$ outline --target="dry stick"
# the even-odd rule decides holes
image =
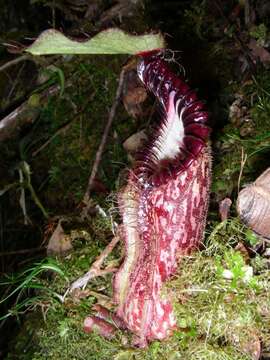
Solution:
[[[26,249],[17,250],[6,252],[0,252],[0,257],[15,255],[17,255],[29,253],[33,253],[38,252],[45,251],[46,247],[45,246],[43,247],[34,248]]]
[[[57,129],[53,135],[44,143],[36,150],[32,153],[32,157],[34,157],[51,143],[53,139],[62,133],[63,133],[69,128],[72,123],[76,120],[84,113],[87,108],[87,107],[94,97],[95,96],[95,92],[93,93],[92,93],[87,102],[79,112],[76,115],[75,114],[73,119],[67,122]]]
[[[0,142],[5,140],[9,138],[13,135],[14,130],[18,130],[24,125],[28,123],[33,123],[38,116],[40,107],[36,107],[29,104],[29,101],[26,101],[23,103],[4,118],[0,120]],[[40,106],[44,103],[48,97],[52,96],[59,92],[61,86],[57,85],[54,85],[39,94],[40,98]]]
[[[238,194],[240,190],[240,185],[243,171],[247,158],[247,154],[244,153],[244,149],[242,146],[241,151],[241,163],[239,175],[238,180]]]
[[[111,108],[108,119],[96,156],[95,160],[89,179],[87,189],[85,193],[83,201],[86,205],[82,212],[83,215],[85,211],[87,212],[89,203],[91,187],[96,176],[97,172],[106,143],[107,138],[116,112],[117,107],[120,102],[123,86],[125,72],[126,68],[124,67],[120,73],[118,86],[114,102]],[[84,288],[91,279],[95,277],[105,275],[109,273],[117,271],[119,269],[112,267],[108,267],[104,269],[100,269],[101,266],[106,257],[111,253],[115,246],[120,240],[119,236],[116,235],[103,251],[92,265],[89,271],[84,275],[73,283],[70,288],[69,291],[79,288]]]
[[[87,106],[92,98],[92,95],[90,99],[87,103],[86,106],[82,107],[84,108],[76,114],[73,119],[67,122],[57,129],[53,135],[44,143],[36,150],[32,153],[32,157],[34,157],[50,144],[54,138],[63,133],[71,126],[73,122],[79,118],[85,111],[87,107]]]
[[[249,0],[245,0],[244,5],[244,11],[245,25],[248,27],[250,27],[251,23],[251,6]]]
[[[84,196],[83,202],[85,203],[87,209],[90,197],[90,193],[92,185],[97,173],[98,169],[106,143],[107,138],[112,124],[113,119],[114,119],[117,107],[120,102],[120,100],[122,92],[124,77],[125,72],[125,68],[123,68],[120,74],[118,87],[117,90],[115,99],[110,111],[107,123],[97,152],[96,155],[95,161],[89,179],[87,189]]]
[[[59,128],[51,137],[36,150],[32,153],[32,157],[34,157],[47,147],[52,141],[52,140],[60,134],[66,131],[77,117],[77,115],[75,118],[70,121]]]
[[[9,61],[1,66],[0,67],[0,72],[5,70],[10,67],[19,63],[20,62],[28,60],[31,60],[31,57],[28,55],[24,55],[19,57],[18,57],[10,61]]]
[[[13,83],[10,90],[6,100],[7,101],[9,102],[10,99],[12,94],[13,94],[14,90],[17,85],[22,72],[25,66],[25,63],[23,63],[19,71],[17,72],[16,79],[14,79]]]
[[[118,270],[118,268],[110,267],[110,266],[104,269],[101,269],[102,264],[107,256],[111,253],[114,248],[119,241],[120,240],[119,236],[115,236],[98,257],[92,265],[89,271],[80,278],[73,282],[71,286],[70,287],[70,291],[72,291],[78,288],[85,288],[85,287],[90,280],[96,277],[106,275],[106,274],[114,272]]]

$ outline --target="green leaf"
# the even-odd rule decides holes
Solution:
[[[260,240],[252,230],[248,229],[246,232],[246,239],[247,241],[251,246],[255,246]]]
[[[56,67],[55,66],[55,71],[58,77],[60,88],[60,96],[62,96],[64,92],[65,84],[65,77],[63,72],[60,68]]]
[[[112,28],[103,31],[87,41],[81,41],[81,42],[70,39],[57,30],[51,29],[44,31],[31,46],[24,50],[34,55],[63,54],[136,54],[142,52],[163,48],[165,47],[165,43],[164,39],[160,33],[156,34],[141,35],[139,36],[128,34],[117,28]]]

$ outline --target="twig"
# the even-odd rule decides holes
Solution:
[[[6,252],[0,252],[0,257],[10,256],[13,255],[17,255],[31,253],[40,252],[46,249],[46,247],[37,247],[39,248],[35,248],[25,249],[17,250]]]
[[[219,293],[217,290],[216,294],[215,301],[211,308],[212,308],[211,315],[210,314],[210,319],[208,321],[208,325],[206,333],[205,342],[206,345],[209,337],[210,331],[212,325],[213,319],[216,313],[216,307]]]
[[[29,224],[29,220],[27,214],[25,198],[25,189],[23,185],[24,183],[24,179],[23,170],[19,168],[18,170],[19,174],[19,181],[21,185],[21,193],[19,201],[20,205],[21,206],[24,218],[24,225],[28,225]]]
[[[56,27],[56,23],[55,8],[55,0],[53,0],[52,11],[52,26],[54,30]]]
[[[59,128],[51,137],[36,150],[32,153],[32,157],[34,157],[47,147],[52,141],[52,140],[60,134],[65,132],[68,129],[75,119],[74,117],[73,119]]]
[[[28,60],[31,60],[31,57],[28,55],[23,55],[7,62],[1,66],[0,67],[0,72],[5,70],[10,67],[19,63],[20,62]]]
[[[15,130],[19,131],[25,124],[33,123],[37,118],[40,112],[41,106],[47,99],[49,97],[54,95],[58,93],[60,89],[60,85],[54,85],[39,94],[40,100],[39,106],[33,106],[27,100],[5,117],[0,120],[0,142],[4,141],[12,136]]]
[[[73,282],[69,290],[72,291],[79,288],[85,288],[88,282],[92,279],[96,277],[101,276],[117,271],[118,269],[110,266],[104,269],[101,269],[102,264],[107,256],[111,253],[114,248],[119,241],[120,240],[119,236],[115,236],[112,240],[97,258],[93,264],[92,265],[89,271],[80,278]]]
[[[49,215],[43,206],[36,193],[30,181],[30,177],[27,185],[33,200],[37,206],[38,206],[42,213],[45,218],[48,219],[49,217]]]
[[[101,207],[100,205],[96,205],[95,208],[98,214],[104,218],[108,219],[109,218],[111,222],[111,230],[114,236],[116,235],[116,232],[118,228],[118,224],[117,222],[113,220],[112,214],[109,214],[109,217],[106,213]]]
[[[252,24],[252,12],[251,7],[250,0],[245,0],[244,5],[244,12],[245,20],[245,24],[247,28],[251,28],[250,27]]]
[[[110,111],[108,118],[108,120],[98,149],[95,160],[89,179],[87,189],[85,193],[83,201],[87,207],[90,197],[90,193],[93,183],[94,180],[96,176],[101,159],[106,143],[107,138],[116,112],[117,107],[120,102],[124,80],[125,68],[123,68],[120,74],[118,87],[117,90],[115,99]]]
[[[247,158],[247,154],[244,153],[244,150],[242,146],[241,151],[241,162],[239,175],[238,180],[238,194],[240,190],[240,184],[243,171],[245,163],[246,163]]]
[[[32,153],[32,157],[34,157],[50,144],[54,138],[63,133],[69,128],[71,124],[81,116],[85,111],[89,103],[92,99],[94,97],[95,93],[93,93],[88,100],[86,104],[81,111],[78,112],[73,118],[73,119],[67,122],[57,129],[55,133],[36,150]]]
[[[24,65],[23,63],[19,71],[18,72],[15,80],[13,80],[13,84],[12,84],[11,88],[7,97],[7,99],[8,103],[10,99],[12,94],[13,94],[14,90],[17,85],[22,72],[25,66],[25,62]]]

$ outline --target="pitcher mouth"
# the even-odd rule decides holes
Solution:
[[[165,183],[171,178],[175,178],[183,171],[189,168],[192,163],[198,157],[205,145],[211,129],[208,127],[209,115],[205,108],[205,104],[198,100],[196,93],[169,69],[163,59],[163,52],[160,50],[143,54],[137,65],[138,76],[148,90],[154,94],[158,100],[162,115],[144,149],[137,154],[137,162],[135,168],[136,175],[153,186]]]

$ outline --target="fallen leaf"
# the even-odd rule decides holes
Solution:
[[[145,89],[142,87],[137,86],[139,87],[129,90],[123,98],[123,103],[127,112],[129,113],[129,115],[135,118],[139,117],[142,113],[142,109],[140,105],[141,103],[145,101],[147,97],[147,93]]]
[[[243,258],[244,259],[246,264],[250,261],[250,258],[249,253],[247,249],[243,243],[239,242],[235,247],[234,249],[239,252],[240,252]]]
[[[107,188],[102,181],[96,178],[93,181],[91,188],[91,190],[97,193],[108,193],[108,189]]]
[[[260,359],[261,351],[261,345],[259,337],[258,330],[254,328],[244,328],[243,331],[245,335],[244,337],[242,333],[242,338],[240,339],[238,335],[234,334],[231,334],[231,340],[233,344],[239,348],[242,352],[246,354],[253,360],[258,360]]]
[[[130,105],[134,105],[139,104],[145,101],[147,97],[147,93],[144,87],[136,87],[128,92],[124,97],[124,102],[130,106]]]
[[[251,39],[248,45],[248,46],[252,52],[252,55],[256,58],[257,58],[265,65],[269,65],[270,61],[270,54],[264,47],[260,46],[256,40],[255,39]]]
[[[232,202],[230,198],[224,198],[219,204],[219,212],[221,219],[221,221],[223,221],[227,219],[229,215],[231,204],[232,206]]]
[[[73,300],[77,301],[78,300],[86,298],[90,295],[90,290],[87,289],[83,290],[76,288],[78,289],[74,289],[71,293],[71,297],[72,295]]]
[[[50,255],[54,255],[56,254],[61,255],[72,249],[72,245],[69,237],[65,234],[61,224],[61,220],[59,220],[58,224],[52,235],[50,239],[47,248],[47,254]]]
[[[129,115],[135,118],[139,117],[143,114],[143,110],[141,104],[147,99],[147,94],[146,90],[143,86],[137,75],[137,60],[133,58],[124,66],[125,71],[125,75],[123,85],[123,94],[122,98],[124,106]]]
[[[146,136],[145,130],[142,130],[138,132],[133,134],[128,138],[127,138],[123,144],[124,149],[130,154],[132,155],[133,154],[145,143],[147,139],[147,134]]]

